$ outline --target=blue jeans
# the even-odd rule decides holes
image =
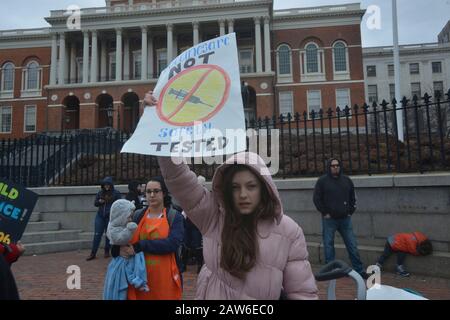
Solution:
[[[335,251],[334,244],[335,232],[338,231],[342,237],[344,241],[351,262],[354,270],[359,273],[365,272],[362,264],[357,247],[357,243],[352,228],[351,217],[347,217],[342,219],[334,219],[332,218],[328,219],[322,218],[323,234],[323,238],[325,257],[325,262],[328,263],[335,260]]]
[[[104,232],[105,234],[105,239],[106,237],[105,246],[105,252],[109,252],[110,250],[110,243],[108,238],[106,235],[107,227],[109,222],[109,218],[104,218],[101,214],[97,213],[95,219],[95,223],[93,244],[91,253],[95,255],[100,245],[103,234]]]

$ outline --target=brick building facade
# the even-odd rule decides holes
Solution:
[[[237,33],[242,86],[247,93],[244,103],[247,119],[297,112],[301,113],[332,107],[359,104],[363,103],[365,98],[360,25],[364,12],[359,4],[274,10],[272,0],[239,1],[209,0],[175,1],[125,0],[107,0],[105,8],[86,8],[80,10],[80,26],[76,25],[78,11],[54,10],[46,20],[52,27],[37,29],[0,31],[0,139],[23,137],[36,132],[99,128],[109,126],[132,132],[139,120],[144,94],[155,86],[159,74],[174,57],[194,44],[231,32]]]

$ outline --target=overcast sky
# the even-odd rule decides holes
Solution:
[[[450,18],[450,0],[398,0],[399,39],[401,44],[436,42],[438,34]],[[49,26],[43,17],[49,16],[49,10],[64,9],[73,4],[83,7],[100,7],[105,5],[105,0],[0,0],[0,30],[44,27]],[[368,29],[366,21],[375,16],[367,12],[362,23],[363,46],[379,46],[392,44],[392,25],[391,0],[361,0],[362,9],[373,5],[378,6],[381,18],[379,25],[380,29]],[[349,0],[274,0],[275,9],[306,7],[358,2]]]

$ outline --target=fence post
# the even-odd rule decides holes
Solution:
[[[430,105],[430,101],[431,97],[427,94],[429,93],[425,93],[424,98],[423,97],[425,104],[426,109],[427,125],[428,138],[429,148],[429,153],[431,165],[432,170],[434,170],[434,165],[433,144],[431,132],[430,113],[429,107]]]
[[[383,114],[384,120],[385,134],[386,150],[387,162],[387,166],[388,172],[392,172],[391,167],[390,151],[389,140],[388,128],[387,115],[387,110],[388,102],[387,104],[386,100],[383,100],[381,105],[382,107]]]
[[[324,116],[324,112],[322,108],[319,111],[320,124],[321,128],[321,139],[322,157],[322,169],[323,167],[322,173],[325,173],[326,169],[325,171],[326,165],[325,167],[326,155],[325,146],[324,127],[324,122],[323,124]]]
[[[358,122],[359,115],[358,110],[359,112],[359,107],[356,103],[353,108],[354,110],[355,121],[356,129],[357,150],[358,156],[358,172],[361,172],[362,168],[361,163],[360,142],[359,135],[359,120]]]
[[[304,120],[304,126],[305,142],[306,160],[306,172],[308,175],[309,169],[309,159],[308,142],[307,125],[307,118],[308,116],[306,111],[305,110],[303,114]]]
[[[331,157],[329,158],[333,158],[334,157],[333,140],[333,132],[332,119],[333,113],[332,108],[329,108],[327,112],[328,121],[329,125],[329,133],[330,147],[330,151]],[[325,166],[325,163],[324,164]]]
[[[287,117],[288,125],[288,131],[289,149],[289,155],[290,167],[290,171],[289,176],[293,175],[293,166],[292,147],[292,131],[291,124],[292,118],[291,113],[288,113]]]
[[[353,173],[352,162],[351,144],[350,137],[350,128],[349,123],[350,109],[347,105],[344,110],[345,115],[346,119],[347,135],[347,143],[349,162],[349,173],[351,174]]]
[[[399,136],[398,132],[397,113],[397,100],[394,98],[392,101],[393,108],[394,126],[395,130],[394,128],[396,146],[396,150],[397,162],[396,169],[397,173],[400,173],[401,171],[401,166],[400,151]]]
[[[337,109],[336,110],[338,125],[338,135],[339,153],[339,160],[343,163],[342,143],[341,128],[341,110],[339,106],[335,108]]]
[[[417,154],[417,161],[420,173],[423,173],[422,165],[421,144],[420,130],[419,117],[419,107],[420,109],[419,103],[419,99],[417,95],[414,95],[413,100],[415,118],[416,136],[417,141],[416,142],[417,146],[416,150]]]
[[[370,148],[369,138],[368,121],[368,111],[369,107],[366,102],[365,104],[364,102],[363,109],[364,118],[365,126],[366,144],[367,158],[368,168],[367,168],[369,177],[371,175]]]
[[[374,117],[375,131],[375,142],[376,146],[377,162],[377,171],[379,174],[381,170],[380,155],[379,143],[379,139],[378,132],[379,134],[378,127],[378,118],[377,103],[375,102],[373,102],[373,106],[372,104]]]
[[[283,174],[282,176],[284,180],[286,177],[286,166],[285,157],[284,138],[284,117],[282,113],[281,113],[279,117],[280,125],[281,146],[282,164],[284,165],[282,165],[284,169],[283,170]]]
[[[409,100],[405,97],[403,97],[402,102],[402,108],[404,111],[404,117],[405,123],[404,121],[406,137],[407,147],[408,166],[408,170],[411,170],[412,165],[411,162],[411,156],[410,145],[409,134],[408,115],[408,106]]]

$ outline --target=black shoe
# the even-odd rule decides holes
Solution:
[[[91,253],[86,260],[86,261],[90,261],[96,258],[96,255]]]

